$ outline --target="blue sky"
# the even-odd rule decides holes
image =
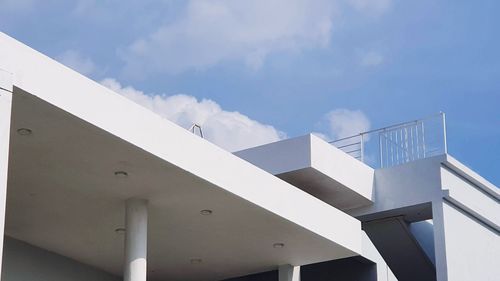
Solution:
[[[500,185],[500,55],[500,16],[500,2],[491,0],[469,1],[316,0],[312,1],[154,1],[78,0],[72,1],[0,0],[0,30],[5,33],[91,77],[120,92],[184,126],[193,121],[203,120],[214,142],[229,143],[230,150],[286,137],[298,136],[310,132],[320,132],[330,139],[340,135],[338,128],[353,128],[353,131],[381,127],[443,111],[447,113],[449,153],[496,184]],[[347,114],[347,123],[337,124],[330,117],[332,112]]]

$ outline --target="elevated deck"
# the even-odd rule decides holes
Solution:
[[[374,170],[368,166],[314,135],[310,134],[236,152],[236,155],[294,185],[331,205],[343,210],[347,210],[371,205],[374,175]]]

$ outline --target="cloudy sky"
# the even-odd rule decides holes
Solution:
[[[0,30],[143,105],[184,127],[196,122],[201,124],[208,139],[231,151],[285,138],[316,132],[329,140],[443,111],[447,113],[449,152],[494,183],[500,184],[500,71],[499,0],[470,1],[444,0],[397,1],[391,0],[257,0],[253,1],[97,0],[0,0]]]

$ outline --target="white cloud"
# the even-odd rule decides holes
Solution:
[[[269,125],[263,124],[237,112],[231,112],[223,110],[216,102],[207,99],[199,100],[192,96],[179,94],[170,96],[162,95],[148,95],[141,91],[137,90],[132,87],[124,87],[114,79],[109,78],[100,82],[105,86],[118,93],[138,103],[164,117],[185,128],[189,128],[194,122],[202,126],[204,137],[210,141],[229,151],[235,151],[283,139],[287,136],[282,132]]]
[[[56,60],[65,65],[82,74],[87,76],[92,74],[97,70],[95,63],[88,57],[84,57],[82,54],[75,50],[68,50],[56,57]]]
[[[379,53],[374,51],[370,51],[366,52],[364,51],[360,51],[359,54],[359,63],[361,66],[370,67],[379,65],[383,63],[384,59],[383,55]]]
[[[332,139],[337,139],[352,136],[369,130],[371,125],[370,121],[366,115],[362,111],[358,110],[340,109],[335,109],[325,114],[323,122],[325,122],[328,131],[327,135]],[[320,137],[326,138],[324,134]]]
[[[242,1],[223,0],[215,1],[202,1],[192,0],[187,3],[185,12],[176,21],[160,26],[157,30],[142,38],[138,39],[119,53],[126,63],[125,71],[131,75],[144,75],[147,71],[158,72],[178,73],[191,69],[202,70],[224,61],[242,62],[253,69],[258,69],[264,64],[267,56],[271,53],[279,51],[299,51],[304,49],[325,47],[329,44],[333,20],[336,10],[335,1],[327,0],[264,0]]]

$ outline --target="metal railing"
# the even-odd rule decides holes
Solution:
[[[330,143],[355,158],[375,168],[384,168],[402,164],[436,155],[447,153],[446,132],[446,123],[445,114],[441,112],[440,113],[424,118],[361,133],[360,134],[331,141]]]
[[[197,130],[198,131],[198,135],[202,138],[204,138],[203,131],[201,125],[194,123],[188,130],[192,132],[192,133],[196,135]]]

